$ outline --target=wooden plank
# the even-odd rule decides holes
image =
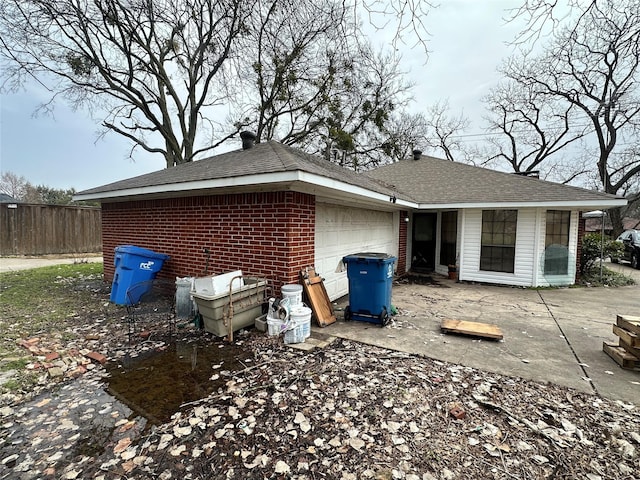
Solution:
[[[640,335],[640,316],[622,315],[617,315],[617,325],[622,328],[628,331],[635,333],[636,335]]]
[[[615,324],[612,324],[613,333],[619,337],[627,344],[635,348],[640,348],[640,337],[634,333],[622,328]]]
[[[628,353],[636,357],[640,362],[640,348],[635,347],[629,344],[624,340],[621,338],[619,338],[619,346],[625,350]]]
[[[624,369],[640,371],[640,360],[636,357],[632,355],[627,352],[622,348],[616,345],[607,342],[603,342],[603,351],[613,359],[617,363]]]
[[[441,330],[446,333],[455,333],[499,340],[504,338],[501,330],[497,325],[451,319],[443,319],[441,325]]]
[[[306,296],[310,305],[318,326],[324,327],[336,322],[336,317],[333,311],[333,307],[328,297],[322,278],[317,273],[313,267],[308,267],[301,270],[300,275],[301,282]]]

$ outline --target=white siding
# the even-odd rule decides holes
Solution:
[[[335,272],[336,268],[343,257],[347,255],[362,252],[379,252],[398,256],[398,213],[385,212],[356,208],[324,203],[316,203],[315,259],[315,266],[318,273],[325,279],[324,284],[330,299],[334,300],[348,293],[348,281],[346,272]]]
[[[480,262],[482,223],[482,209],[468,209],[463,211],[463,220],[461,224],[461,254],[459,279],[463,280],[523,286],[533,286],[534,256],[537,246],[537,209],[518,209],[514,273],[480,271]]]

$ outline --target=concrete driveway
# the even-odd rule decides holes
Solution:
[[[91,262],[91,263],[103,261],[102,255],[93,253],[82,253],[78,254],[56,255],[46,255],[34,257],[21,256],[9,257],[0,257],[0,273],[4,272],[24,270],[35,268],[64,264],[84,263]]]
[[[433,284],[412,284],[403,280],[393,286],[393,303],[401,312],[387,328],[360,321],[343,322],[341,308],[347,304],[346,299],[338,303],[338,322],[323,329],[314,326],[314,331],[405,352],[512,376],[543,382],[550,382],[612,399],[640,405],[640,373],[622,369],[601,350],[603,341],[618,342],[611,329],[617,314],[640,315],[640,272],[623,266],[613,266],[637,278],[638,285],[616,288],[564,288],[540,290],[459,283],[437,276]],[[441,333],[440,326],[442,318],[449,318],[497,324],[503,330],[504,340],[494,341]]]

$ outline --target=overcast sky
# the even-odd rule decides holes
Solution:
[[[33,116],[38,105],[47,100],[45,92],[35,86],[23,92],[1,95],[0,140],[0,167],[3,172],[9,171],[24,177],[32,184],[64,189],[74,188],[78,191],[164,168],[165,162],[161,155],[151,155],[138,150],[132,162],[128,157],[130,144],[123,138],[111,133],[104,139],[97,140],[98,125],[83,111],[72,111],[61,102],[57,103],[53,116]],[[468,133],[481,133],[481,117],[484,109],[479,99],[500,79],[495,69],[502,59],[512,51],[506,44],[518,31],[513,24],[505,24],[506,8],[518,5],[517,1],[495,0],[480,2],[476,0],[447,0],[427,16],[426,24],[432,36],[429,45],[431,52],[426,65],[423,52],[419,49],[403,53],[405,70],[409,71],[409,78],[416,83],[414,109],[418,110],[441,99],[449,98],[453,114],[463,109],[472,122]],[[227,150],[240,147],[238,140],[229,143]]]

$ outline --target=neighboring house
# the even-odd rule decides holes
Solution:
[[[0,193],[0,204],[16,204],[21,203],[20,201],[9,195],[4,193]]]
[[[624,198],[428,157],[404,160],[361,175],[272,140],[239,150],[79,192],[75,200],[98,200],[102,203],[103,247],[106,280],[113,278],[114,247],[129,243],[171,255],[161,274],[165,276],[193,276],[242,269],[245,273],[269,277],[278,289],[283,284],[297,282],[300,269],[313,264],[324,279],[331,300],[348,293],[347,273],[336,269],[343,256],[360,252],[385,252],[397,257],[396,271],[399,275],[409,271],[447,273],[447,264],[458,264],[460,280],[527,286],[574,283],[579,240],[580,212],[627,204]]]
[[[590,233],[601,233],[602,229],[602,218],[587,218],[585,221],[585,232]],[[622,221],[623,223],[623,230],[635,229],[640,228],[640,218],[625,217]],[[613,233],[613,228],[610,219],[607,217],[605,217],[604,228],[605,235],[611,236]]]

